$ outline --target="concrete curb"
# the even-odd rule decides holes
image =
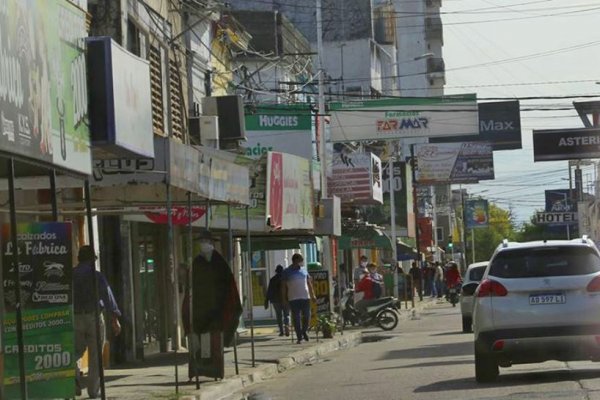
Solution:
[[[352,348],[362,343],[362,331],[344,331],[344,334],[326,342],[319,343],[309,348],[292,353],[270,364],[263,364],[237,376],[226,378],[220,382],[204,384],[199,393],[183,396],[180,400],[223,400],[255,384],[273,379],[278,375],[302,365],[316,362],[321,357],[336,351]],[[401,309],[400,320],[405,321],[413,319],[419,319],[420,312],[436,304],[436,301],[428,301],[424,300],[411,309]]]
[[[298,366],[317,361],[320,357],[333,352],[354,347],[358,345],[362,342],[362,331],[355,332],[345,332],[343,336],[339,336],[331,340],[317,344],[309,348],[292,353],[285,357],[278,359],[275,363],[262,365],[251,369],[249,372],[236,376],[225,379],[217,383],[204,384],[200,392],[196,394],[181,397],[182,400],[222,400],[254,384],[269,380],[284,372],[295,368]]]

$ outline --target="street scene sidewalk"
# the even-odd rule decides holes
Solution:
[[[241,333],[237,348],[238,356],[239,375],[236,375],[233,348],[225,348],[225,378],[221,381],[205,378],[200,379],[200,390],[196,390],[196,381],[188,382],[187,352],[181,352],[176,355],[180,385],[179,396],[186,399],[215,400],[224,398],[253,384],[273,378],[278,374],[298,366],[314,364],[323,356],[334,351],[350,348],[359,345],[363,338],[363,329],[357,327],[346,330],[342,333],[336,333],[333,339],[317,338],[313,332],[309,341],[298,345],[291,337],[278,337],[276,327],[257,327],[255,331],[255,368],[252,364],[250,330]],[[127,365],[105,371],[107,399],[173,399],[178,398],[175,392],[175,353],[150,356],[142,363]],[[435,300],[427,298],[421,302],[417,300],[414,308],[401,309],[400,323],[396,330],[402,330],[402,322],[417,317],[422,310],[436,304]]]

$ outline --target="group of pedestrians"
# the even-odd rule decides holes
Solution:
[[[279,336],[289,336],[290,332],[289,323],[289,315],[291,310],[293,324],[297,339],[299,345],[303,340],[309,342],[308,331],[311,314],[310,307],[310,301],[316,299],[312,283],[312,279],[304,265],[304,259],[301,254],[297,253],[292,256],[292,263],[289,267],[285,269],[279,264],[276,268],[276,272],[269,282],[265,303],[265,310],[271,302],[275,311],[279,330]]]
[[[460,283],[462,279],[456,262],[450,261],[443,266],[439,261],[433,262],[426,262],[422,267],[418,267],[416,261],[413,261],[412,266],[409,272],[413,282],[413,286],[421,301],[423,297],[440,298],[447,294],[447,288],[456,286]]]

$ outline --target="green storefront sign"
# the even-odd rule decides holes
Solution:
[[[75,396],[75,362],[72,291],[72,225],[67,223],[32,223],[18,225],[17,231],[20,254],[19,261],[26,378],[29,398],[42,399],[71,398]],[[10,239],[10,225],[6,224],[2,228],[4,302],[5,306],[3,341],[2,345],[5,353],[5,367],[4,382],[6,399],[21,399],[19,379],[18,344],[16,330],[16,290],[19,280],[16,268],[11,264],[14,248]]]
[[[85,174],[91,174],[91,161],[88,114],[88,100],[85,49],[86,28],[85,12],[65,0],[1,0],[0,5],[0,151],[15,154],[47,164]]]

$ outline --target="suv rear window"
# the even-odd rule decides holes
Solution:
[[[498,253],[491,263],[489,275],[501,278],[517,278],[584,275],[600,271],[600,258],[592,248],[581,246],[558,246],[556,247],[546,247],[522,249],[506,250]]]
[[[469,280],[472,281],[480,282],[482,279],[485,272],[486,266],[480,266],[482,267],[477,267],[472,269],[469,274]]]

